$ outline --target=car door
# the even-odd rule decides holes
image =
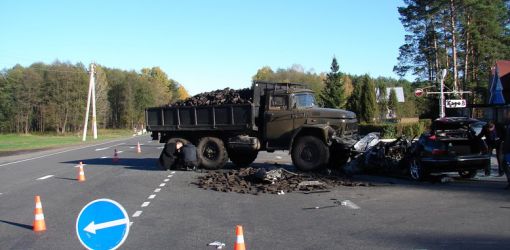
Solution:
[[[291,137],[294,126],[293,121],[293,111],[289,107],[289,95],[271,95],[269,99],[267,106],[267,110],[265,113],[265,134],[269,148],[287,148],[290,142]]]

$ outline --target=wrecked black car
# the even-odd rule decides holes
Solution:
[[[418,141],[412,144],[407,164],[410,177],[416,180],[422,180],[432,173],[453,172],[458,172],[462,178],[474,178],[478,170],[482,169],[490,163],[490,156],[487,148],[484,142],[476,136],[476,133],[473,128],[475,124],[479,124],[480,120],[462,117],[446,117],[437,119],[432,123],[430,131],[423,134],[419,137]]]

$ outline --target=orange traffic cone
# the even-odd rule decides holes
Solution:
[[[141,146],[139,142],[138,141],[137,148],[137,153],[141,153]]]
[[[36,232],[42,232],[46,230],[46,228],[43,211],[40,197],[39,195],[35,196],[35,206],[34,215],[35,217],[33,223],[33,231]]]
[[[114,149],[114,151],[113,162],[117,162],[119,159],[117,151],[117,149]]]
[[[236,228],[236,240],[234,248],[234,250],[244,250],[246,249],[245,246],[243,233],[243,229],[241,225],[237,225]]]
[[[84,163],[80,162],[79,167],[77,180],[80,182],[84,182],[86,180],[83,168],[83,164]]]

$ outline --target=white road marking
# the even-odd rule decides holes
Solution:
[[[130,149],[134,149],[136,147],[129,147]]]
[[[140,206],[142,207],[146,207],[151,203],[149,202],[145,202]]]
[[[132,226],[134,222],[130,222],[129,226],[131,227]]]
[[[101,157],[101,159],[105,159],[109,157],[106,156],[102,156],[104,157]]]
[[[42,177],[36,179],[38,180],[44,180],[52,177],[55,175],[49,175],[45,176]]]
[[[167,184],[166,183],[162,183],[158,186],[163,187]]]
[[[96,151],[100,151],[108,149],[113,147],[118,146],[125,144],[126,143],[118,143],[120,144],[116,144],[108,147],[102,148],[98,148],[94,150]]]
[[[139,217],[142,213],[144,211],[139,211],[141,210],[137,211],[131,216],[134,217]]]
[[[157,147],[157,149],[163,149],[165,147]]]
[[[171,179],[164,179],[164,182],[167,182]]]
[[[169,178],[173,177],[173,175],[168,175],[168,179]]]
[[[147,141],[147,143],[152,143],[152,141]]]
[[[148,199],[153,199],[157,196],[154,194],[153,194],[149,196]]]
[[[160,192],[161,190],[161,188],[157,188],[153,191],[156,193]]]
[[[3,193],[0,193],[1,196]]]
[[[345,200],[340,203],[342,204],[340,205],[345,206],[351,209],[360,209],[360,207],[351,201],[349,200]]]
[[[118,154],[125,152],[123,151],[117,151]]]
[[[76,165],[73,167],[77,168],[81,165],[78,165],[80,164]],[[88,164],[82,164],[82,166],[86,166]]]
[[[175,174],[175,171],[172,171],[171,174]]]
[[[84,147],[71,149],[53,153],[36,157],[34,157],[26,159],[16,161],[2,164],[0,164],[0,167],[10,165],[28,161],[42,158],[55,155],[69,152],[82,149],[99,146],[99,145],[103,145],[109,143],[111,143],[111,141],[109,142],[107,142],[99,144],[86,146]],[[124,140],[129,140],[127,139],[121,139]],[[122,140],[117,140],[120,141]]]

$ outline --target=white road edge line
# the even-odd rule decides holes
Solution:
[[[36,179],[38,180],[44,180],[52,177],[55,175],[49,175],[45,176],[42,177]]]
[[[157,196],[154,194],[153,194],[149,196],[148,199],[153,199]]]
[[[153,191],[156,193],[160,192],[161,190],[161,188],[157,188]]]
[[[139,210],[135,212],[132,216],[133,217],[138,217],[143,213],[141,212],[144,212]]]
[[[72,149],[62,151],[49,154],[31,158],[25,159],[7,163],[1,164],[0,163],[0,167],[19,163],[28,161],[42,158],[55,155],[69,152],[77,150],[84,149],[92,147],[94,147],[110,143],[113,141],[109,141],[111,142],[100,143],[102,144],[91,145],[83,147]],[[124,140],[128,140],[132,138],[127,138],[129,139],[121,139]],[[122,140],[117,140],[120,141]]]
[[[146,207],[151,203],[149,202],[145,202],[140,206],[142,207]]]
[[[167,184],[166,183],[162,183],[158,186],[163,187]]]

